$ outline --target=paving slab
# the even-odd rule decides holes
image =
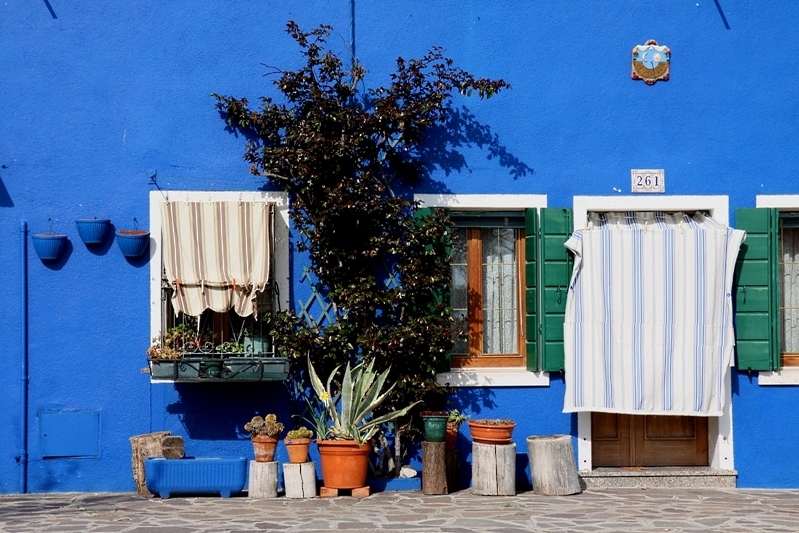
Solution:
[[[447,495],[426,496],[418,492],[381,492],[362,499],[350,497],[299,499],[251,499],[244,496],[225,498],[211,496],[159,498],[129,493],[80,493],[0,495],[0,533],[82,532],[91,533],[242,533],[256,531],[315,532],[337,530],[352,532],[371,531],[446,533],[483,533],[520,531],[573,532],[620,532],[631,531],[701,533],[745,531],[799,532],[799,490],[749,490],[729,488],[676,489],[670,488],[648,489],[594,488],[572,496],[548,497],[525,492],[512,496],[478,496],[466,490]]]

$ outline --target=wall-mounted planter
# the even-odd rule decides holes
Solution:
[[[141,256],[147,250],[149,243],[149,232],[144,230],[118,230],[116,233],[116,240],[121,251],[125,257],[134,258]]]
[[[79,235],[84,243],[88,245],[102,243],[105,239],[110,227],[110,219],[84,218],[80,218],[75,221]]]
[[[63,253],[66,248],[67,242],[67,236],[62,234],[44,233],[39,233],[32,236],[33,245],[36,252],[40,259],[44,261],[48,261],[57,260]]]

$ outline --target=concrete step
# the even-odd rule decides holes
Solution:
[[[588,471],[578,471],[579,475],[586,488],[679,488],[736,487],[737,471],[713,469],[708,467],[625,467],[617,468],[603,467]]]

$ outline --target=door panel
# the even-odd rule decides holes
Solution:
[[[708,422],[706,417],[694,417],[649,415],[641,416],[604,413],[592,413],[592,435],[593,463],[595,467],[610,466],[708,466]]]

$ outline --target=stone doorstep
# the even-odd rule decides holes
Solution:
[[[586,488],[736,488],[737,471],[714,469],[707,467],[641,467],[619,468],[601,467],[588,472],[584,470],[577,472]]]

